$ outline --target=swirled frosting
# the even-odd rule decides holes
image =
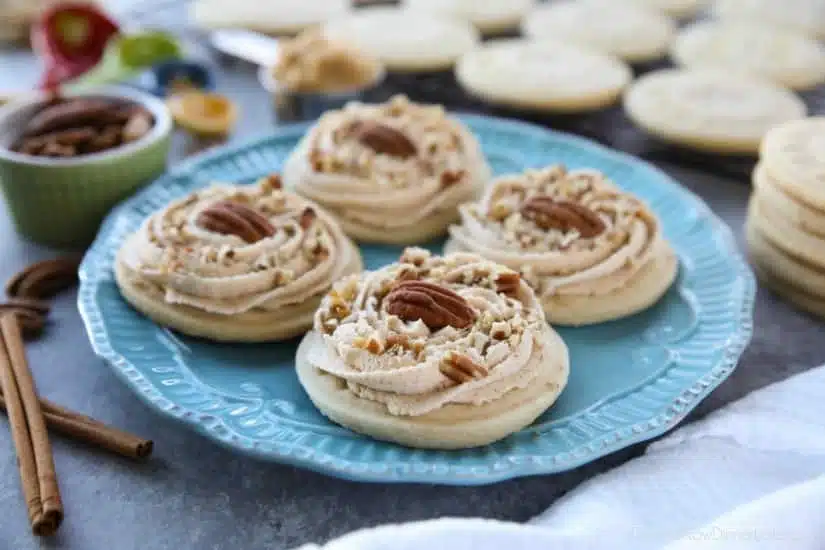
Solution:
[[[358,224],[379,230],[413,226],[435,213],[455,209],[457,205],[473,198],[490,176],[490,170],[475,139],[459,121],[447,115],[441,106],[417,105],[401,95],[384,104],[370,105],[354,102],[340,110],[327,112],[301,142],[288,161],[284,173],[286,184],[329,209],[335,215]],[[415,148],[414,154],[402,157],[377,151],[360,140],[357,129],[367,123],[374,123],[400,132]]]
[[[452,404],[479,405],[496,400],[510,391],[526,387],[545,369],[567,360],[567,350],[559,339],[550,338],[542,309],[534,294],[513,271],[472,254],[461,254],[439,257],[419,248],[407,248],[399,261],[376,271],[343,279],[323,300],[315,318],[315,329],[323,335],[324,345],[312,350],[309,360],[320,369],[344,381],[351,392],[361,398],[383,403],[390,415],[419,416]],[[411,279],[439,285],[460,296],[474,313],[472,322],[462,328],[449,325],[434,331],[421,319],[403,318],[389,312],[390,292]],[[475,375],[455,378],[448,368],[456,360],[472,367]],[[506,289],[502,282],[508,277],[515,277],[515,283]]]
[[[462,223],[451,227],[449,250],[471,251],[491,260],[517,269],[542,299],[559,295],[603,295],[624,287],[640,269],[658,254],[669,254],[669,247],[663,239],[658,220],[646,205],[637,198],[619,189],[602,174],[592,170],[567,171],[562,165],[517,175],[501,177],[492,184],[479,202],[465,204],[460,209]],[[587,209],[600,219],[602,227],[598,234],[585,236],[574,227],[546,228],[524,214],[524,205],[536,197],[548,197],[553,201],[571,203]]]
[[[298,304],[312,297],[320,297],[356,260],[357,251],[329,214],[306,199],[282,190],[276,175],[249,186],[215,185],[175,201],[149,217],[123,245],[119,259],[142,281],[160,290],[166,303],[190,306],[213,314],[236,315],[251,311],[275,311],[286,305]],[[239,236],[204,224],[202,214],[216,205],[227,201],[249,207],[264,217],[271,226],[272,234],[254,242],[248,242]]]

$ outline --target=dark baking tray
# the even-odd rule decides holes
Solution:
[[[554,115],[513,110],[483,103],[465,93],[456,82],[452,70],[429,74],[390,74],[383,85],[367,94],[366,100],[382,101],[397,93],[403,93],[417,101],[444,104],[447,109],[521,119],[551,128],[584,136],[608,146],[646,159],[682,165],[707,172],[748,182],[757,158],[746,156],[717,155],[693,151],[660,141],[646,134],[628,120],[620,105],[596,112],[572,115]],[[150,15],[181,22],[186,21],[185,6],[190,0],[147,0],[140,4],[141,10],[123,16],[132,19],[140,19]],[[811,114],[825,115],[825,85],[815,90],[802,94]],[[665,62],[634,68],[637,75],[670,66]],[[373,4],[396,4],[396,0],[354,0],[355,4],[361,6]],[[173,7],[176,15],[171,18],[167,13]],[[314,112],[312,105],[301,111]],[[297,118],[307,118],[307,112]]]
[[[380,88],[372,92],[369,99],[382,101],[396,93],[404,93],[415,101],[439,103],[451,110],[478,113],[524,120],[547,127],[583,136],[613,148],[650,160],[672,163],[747,182],[756,163],[756,158],[748,156],[718,155],[692,151],[657,140],[636,127],[625,115],[620,104],[604,110],[583,114],[555,115],[517,110],[489,105],[468,95],[457,83],[451,70],[438,73],[419,75],[392,74]],[[825,114],[825,86],[801,95],[808,105],[810,114]],[[637,74],[666,67],[663,65],[637,68]]]
[[[382,100],[396,93],[403,93],[417,101],[439,103],[452,110],[470,112],[521,119],[551,128],[587,137],[610,147],[653,161],[661,161],[681,165],[726,177],[748,182],[757,159],[751,156],[720,155],[693,151],[663,142],[648,135],[633,124],[625,115],[620,105],[593,113],[569,115],[552,115],[541,113],[520,111],[489,105],[469,96],[459,87],[451,71],[424,75],[391,75],[381,89],[374,91],[369,99]],[[825,115],[825,85],[801,95],[811,115]],[[633,68],[637,75],[668,67],[669,63],[663,62]],[[394,0],[356,0],[356,4],[394,4]]]
[[[757,159],[751,156],[712,154],[694,151],[661,141],[639,129],[626,117],[620,104],[596,112],[562,115],[517,110],[488,104],[469,95],[459,86],[451,70],[442,72],[409,74],[391,73],[382,85],[364,94],[365,101],[383,101],[396,94],[404,94],[416,101],[441,104],[452,111],[476,113],[524,120],[550,128],[583,136],[615,149],[650,160],[680,165],[748,183]],[[800,95],[808,107],[809,114],[825,115],[825,85]],[[305,105],[305,100],[299,100],[293,114],[280,120],[304,120],[318,116],[323,110],[317,105]],[[634,67],[635,76],[672,66],[669,62],[664,61]],[[353,0],[360,7],[378,4],[392,5],[398,3],[394,0]],[[487,38],[512,38],[518,36],[518,31],[511,34]]]

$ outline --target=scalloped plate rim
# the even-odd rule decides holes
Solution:
[[[314,123],[305,122],[283,126],[275,130],[257,135],[236,144],[199,154],[174,167],[113,209],[101,225],[98,236],[84,257],[80,267],[81,288],[78,294],[78,308],[94,352],[109,365],[118,377],[150,408],[189,427],[226,448],[254,458],[298,467],[347,480],[365,482],[442,484],[460,486],[483,485],[515,478],[563,472],[591,462],[634,444],[652,439],[667,432],[680,422],[706,397],[733,373],[752,336],[756,285],[755,278],[738,248],[731,228],[695,193],[681,185],[659,168],[633,156],[607,147],[586,138],[516,120],[458,112],[457,116],[466,121],[511,128],[532,133],[544,133],[594,155],[642,168],[653,178],[690,201],[700,217],[710,221],[715,235],[719,235],[736,263],[736,273],[743,283],[741,310],[737,313],[740,323],[732,334],[721,358],[691,386],[684,389],[665,409],[645,421],[646,429],[623,436],[618,426],[608,435],[591,439],[565,452],[571,458],[560,463],[546,454],[519,455],[505,468],[489,468],[481,475],[471,467],[460,467],[470,473],[464,476],[448,467],[445,473],[433,473],[434,462],[421,469],[420,464],[388,466],[377,472],[364,463],[353,463],[305,446],[289,443],[289,452],[279,451],[277,443],[261,445],[244,436],[235,435],[221,418],[184,407],[161,395],[156,385],[126,358],[112,347],[107,331],[94,326],[103,316],[92,298],[94,286],[86,284],[87,264],[96,256],[99,241],[122,211],[149,193],[165,179],[188,176],[197,167],[271,139],[299,137]],[[603,407],[610,399],[604,399],[572,416],[578,417]],[[208,420],[215,420],[227,436],[216,433],[206,424]],[[595,443],[601,444],[598,450],[588,448]]]

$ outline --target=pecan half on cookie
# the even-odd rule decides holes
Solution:
[[[458,328],[465,328],[471,325],[475,320],[476,315],[465,299],[446,287],[425,281],[408,280],[400,283],[387,295],[387,311],[406,321],[422,320],[432,330],[438,330],[449,325]]]
[[[541,228],[546,230],[555,229],[563,231],[577,230],[582,237],[589,238],[597,236],[603,232],[606,227],[603,221],[595,212],[580,204],[563,200],[556,200],[549,196],[539,195],[527,200],[521,207],[521,215],[534,222]]]
[[[417,155],[417,148],[413,142],[403,133],[389,126],[372,121],[359,121],[352,125],[352,130],[360,143],[370,148],[379,154],[383,154],[403,159]]]
[[[249,243],[253,243],[275,234],[275,229],[265,216],[256,210],[241,203],[227,200],[215,203],[202,211],[197,218],[197,225],[212,232],[237,236]]]

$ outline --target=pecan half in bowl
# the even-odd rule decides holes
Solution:
[[[173,123],[166,107],[159,99],[135,90],[117,87],[105,87],[88,93],[66,94],[60,106],[49,96],[40,94],[13,101],[0,108],[0,180],[15,226],[24,237],[52,246],[73,248],[84,246],[92,240],[103,217],[112,207],[144,184],[161,174],[165,168]]]

